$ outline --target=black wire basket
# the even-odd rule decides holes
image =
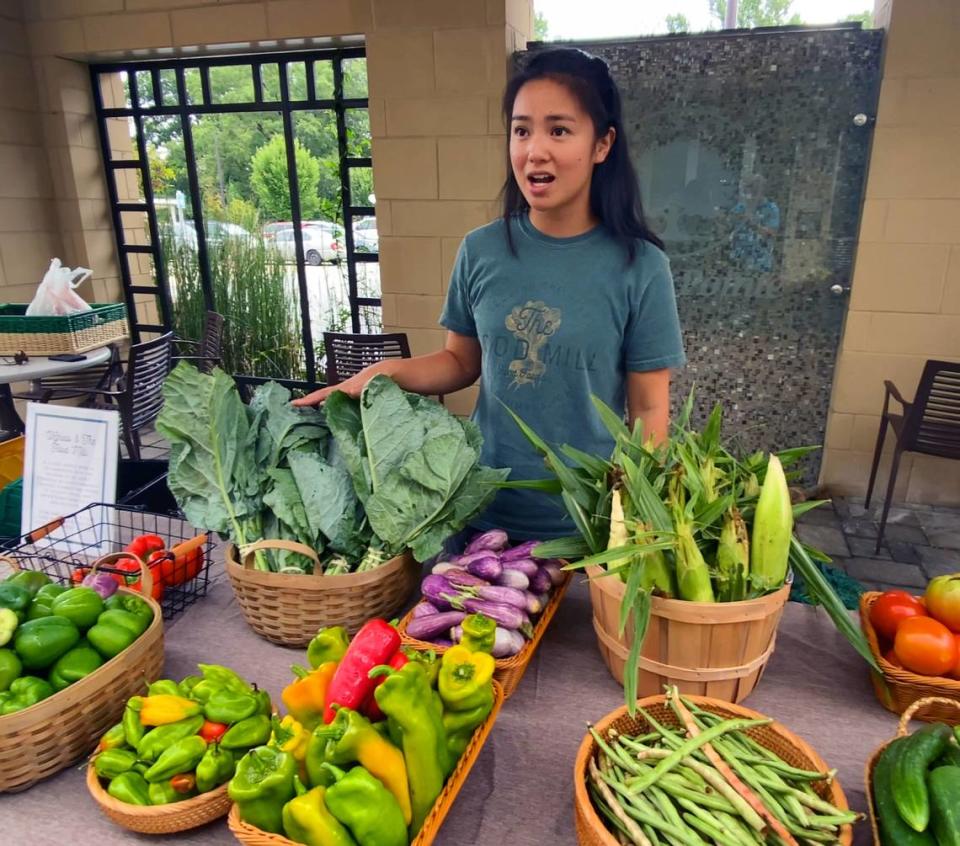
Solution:
[[[165,540],[168,549],[202,534],[184,520],[174,515],[153,513],[129,506],[95,503],[68,516],[57,520],[22,537],[19,544],[3,551],[3,556],[12,559],[20,569],[42,571],[55,580],[65,584],[77,583],[94,561],[109,553],[123,552],[128,544],[140,535],[155,534]],[[159,600],[165,621],[171,620],[197,600],[207,594],[214,539],[211,532],[201,546],[202,556],[196,575],[179,585],[166,585]],[[107,573],[123,575],[129,581],[139,580],[139,576],[114,566],[100,565],[97,570]],[[163,561],[149,564],[156,582]]]

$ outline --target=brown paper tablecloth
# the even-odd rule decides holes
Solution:
[[[574,843],[572,766],[587,721],[596,721],[622,704],[622,690],[604,666],[594,644],[589,599],[582,577],[577,576],[515,695],[506,703],[492,733],[436,842],[440,846],[542,846],[570,846]],[[896,718],[881,708],[873,696],[864,664],[836,631],[824,612],[791,602],[782,620],[777,648],[762,682],[745,704],[780,721],[810,743],[834,768],[853,808],[866,811],[862,766],[875,748],[896,733]],[[134,843],[230,844],[235,842],[224,820],[191,832],[163,837],[137,835],[119,828],[106,819],[86,792],[82,767],[68,769],[20,794],[0,795],[0,843],[4,846],[105,846]],[[279,699],[279,692],[290,679],[289,664],[306,662],[304,652],[276,647],[254,634],[243,619],[227,582],[212,584],[208,597],[195,604],[169,626],[166,633],[166,675],[178,679],[194,671],[198,661],[231,665]],[[855,844],[871,843],[868,824],[860,823]]]

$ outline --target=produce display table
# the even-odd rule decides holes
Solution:
[[[489,739],[436,841],[437,846],[543,846],[574,846],[572,766],[588,720],[596,721],[623,703],[622,691],[609,674],[596,649],[589,599],[583,578],[578,574],[515,695],[506,703]],[[866,810],[863,780],[864,764],[874,749],[896,733],[896,718],[876,703],[863,662],[836,631],[825,612],[789,602],[781,624],[777,650],[759,686],[744,704],[779,720],[812,745],[831,766],[839,769],[839,778],[853,809]],[[23,846],[108,846],[133,843],[236,844],[224,820],[181,835],[146,837],[118,828],[103,816],[86,791],[82,766],[66,771],[19,794],[0,795],[0,842]],[[223,663],[266,688],[275,698],[290,679],[290,663],[305,663],[305,651],[276,647],[254,634],[245,622],[222,575],[204,599],[191,606],[166,629],[166,676],[178,679],[194,671],[198,662]],[[868,823],[858,824],[855,845],[864,846],[872,842]]]

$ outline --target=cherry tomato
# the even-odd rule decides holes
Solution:
[[[925,602],[929,615],[941,622],[954,632],[960,632],[960,574],[938,576],[928,584],[925,594]]]
[[[906,669],[922,675],[943,676],[953,671],[958,664],[958,647],[956,637],[947,627],[930,617],[917,616],[903,620],[897,629],[894,646],[895,653]]]
[[[878,634],[889,641],[893,640],[900,624],[906,619],[917,616],[926,616],[926,611],[918,599],[907,592],[902,590],[891,590],[885,592],[875,600],[870,609],[869,617],[871,623],[876,630]]]
[[[222,723],[205,720],[198,734],[209,744],[218,741],[228,729],[227,725]]]

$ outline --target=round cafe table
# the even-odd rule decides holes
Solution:
[[[16,410],[10,387],[11,383],[28,381],[32,383],[46,377],[63,375],[90,367],[105,364],[109,361],[112,354],[111,347],[103,347],[83,354],[84,358],[78,361],[62,361],[52,360],[48,357],[32,356],[22,364],[16,364],[12,356],[0,356],[0,428],[9,433],[17,435],[24,433],[24,424]]]

